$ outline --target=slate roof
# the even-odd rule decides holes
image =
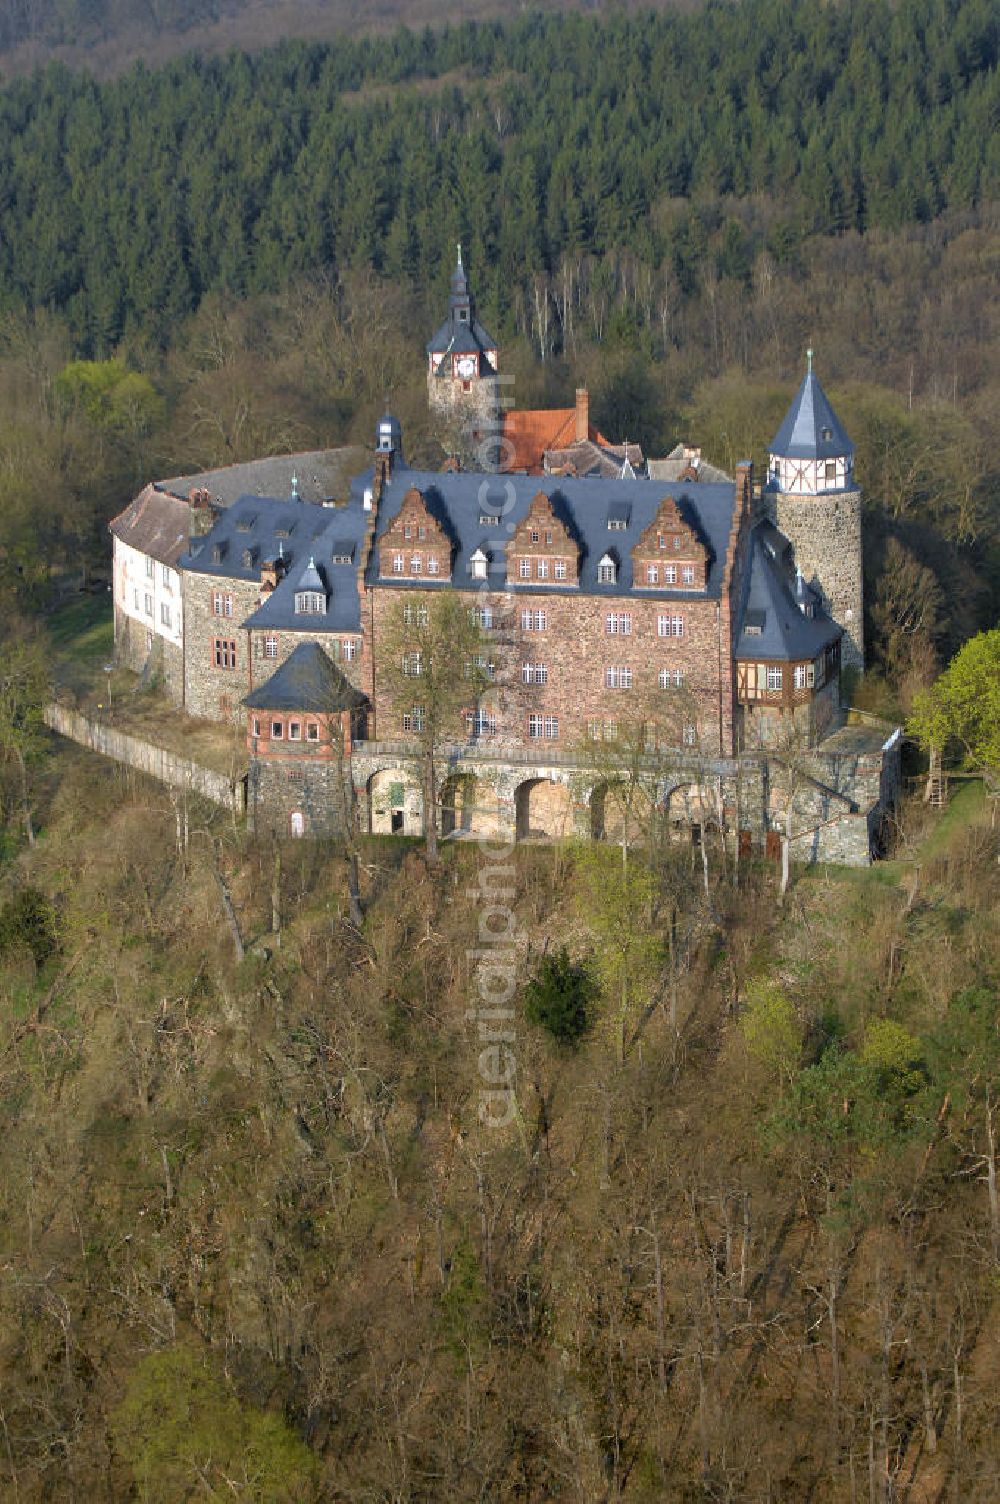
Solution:
[[[854,449],[812,368],[810,352],[809,367],[801,385],[770,447],[770,453],[780,457],[819,460],[853,456]]]
[[[284,559],[284,577],[242,625],[248,627],[288,631],[352,632],[360,630],[360,608],[356,562],[334,563],[334,557],[344,555],[349,540],[355,557],[372,518],[362,507],[363,488],[354,487],[345,507],[327,508],[312,503],[243,496],[221,513],[206,537],[193,539],[181,562],[184,568],[212,578],[259,582],[262,562]],[[303,588],[322,589],[327,596],[327,614],[295,614],[294,596],[311,557],[320,583]]]
[[[543,457],[545,473],[568,474],[581,477],[600,476],[604,478],[619,478],[627,458],[635,476],[642,473],[645,467],[642,449],[636,444],[611,445],[602,439],[598,442],[590,439],[568,443],[562,447],[546,450]]]
[[[734,635],[736,660],[805,661],[816,657],[819,652],[842,635],[842,629],[816,604],[814,617],[806,616],[795,601],[796,577],[789,574],[786,548],[775,546],[776,539],[787,545],[788,540],[768,523],[753,527],[738,627]],[[747,635],[747,626],[758,626],[760,634]]]
[[[505,547],[539,490],[552,497],[554,508],[581,546],[580,586],[547,585],[546,590],[619,597],[628,593],[632,584],[631,551],[667,496],[672,496],[711,552],[707,592],[642,589],[642,595],[667,600],[718,599],[736,498],[736,486],[623,480],[416,471],[398,464],[384,490],[379,511],[379,537],[399,514],[405,492],[414,486],[424,494],[430,512],[440,520],[454,546],[452,585],[477,589],[468,564],[478,546],[490,556],[486,589],[532,596],[539,588],[507,580]],[[371,470],[355,478],[346,506],[330,509],[303,502],[242,497],[221,513],[207,536],[191,540],[191,550],[180,559],[181,566],[209,578],[259,581],[261,563],[284,557],[284,577],[240,625],[257,630],[348,633],[362,630],[357,566],[373,515],[363,509],[364,490],[372,484]],[[311,557],[321,586],[327,597],[327,614],[296,614],[293,601]],[[597,564],[611,548],[622,563],[615,583],[597,581]],[[447,588],[448,581],[392,577],[393,587]],[[378,539],[367,564],[366,581],[372,586],[380,581]],[[627,514],[627,528],[608,530],[609,513]],[[337,564],[351,543],[355,563]],[[496,522],[480,523],[480,516],[496,517]]]
[[[359,707],[366,703],[366,697],[354,687],[318,644],[311,642],[298,645],[289,657],[264,684],[244,698],[243,704],[252,709],[313,711],[317,713],[327,713]]]
[[[373,585],[379,581],[379,540],[399,512],[404,494],[412,485],[425,494],[430,513],[443,521],[455,545],[452,584],[474,588],[469,568],[470,557],[479,545],[490,555],[487,588],[530,596],[538,593],[538,587],[516,581],[507,584],[505,548],[518,524],[527,516],[531,500],[540,490],[552,498],[554,508],[581,546],[579,587],[548,584],[546,590],[620,597],[632,587],[632,550],[644,530],[653,522],[664,498],[671,495],[709,548],[711,556],[707,592],[641,589],[642,596],[674,600],[718,598],[736,499],[735,483],[721,485],[655,482],[644,479],[629,480],[505,474],[489,476],[468,472],[424,472],[397,467],[383,495],[379,513],[379,533],[368,565],[367,582]],[[616,551],[622,563],[616,583],[598,582],[596,565],[610,547]],[[608,508],[628,507],[628,526],[623,530],[608,530]],[[435,588],[434,577],[423,576],[416,580],[393,576],[395,587]],[[358,477],[351,497],[361,493],[367,477]],[[480,524],[480,516],[497,515],[498,524]]]
[[[319,502],[342,498],[346,494],[351,476],[365,464],[365,451],[359,447],[349,446],[270,457],[159,481],[155,489],[187,500],[193,489],[207,489],[215,502],[227,507],[242,496],[256,496],[290,499],[292,495],[292,477],[297,475],[299,496],[303,501]]]
[[[109,529],[114,536],[127,545],[163,564],[174,568],[187,547],[190,528],[190,504],[172,496],[160,494],[153,485],[147,485],[120,514],[110,522]]]
[[[428,354],[461,354],[466,353],[495,354],[498,344],[475,317],[474,303],[459,248],[457,263],[451,278],[448,317],[425,347]],[[436,375],[450,377],[452,373],[447,362],[441,362]],[[495,370],[495,362],[486,360],[486,369]],[[465,318],[460,317],[460,311],[465,314]]]
[[[647,460],[647,471],[650,477],[659,480],[677,480],[684,471],[692,464],[691,451],[680,443],[664,458]],[[698,483],[731,483],[733,478],[720,468],[711,464],[699,456],[697,465]]]

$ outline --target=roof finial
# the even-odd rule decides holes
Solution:
[[[459,268],[462,268],[462,250],[460,242],[457,247],[457,264]]]
[[[807,374],[812,374],[813,349],[812,346],[808,347],[806,352],[807,356]]]
[[[284,558],[283,545],[283,541],[279,540],[278,556],[279,560]]]
[[[292,499],[299,500],[298,487],[299,483],[297,473],[293,470],[291,481],[291,487]]]

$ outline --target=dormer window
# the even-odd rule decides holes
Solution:
[[[610,553],[606,553],[598,563],[597,577],[599,583],[617,583],[617,561]]]
[[[499,526],[500,518],[498,514],[488,513],[480,513],[479,520],[479,525],[485,527],[495,527]]]
[[[627,530],[630,521],[631,509],[627,504],[617,503],[609,507],[607,518],[607,529],[621,531]]]
[[[470,558],[469,567],[472,578],[480,580],[486,580],[488,576],[489,557],[481,548],[477,548]]]
[[[306,590],[296,592],[295,599],[295,614],[325,614],[327,608],[326,597],[322,592]]]

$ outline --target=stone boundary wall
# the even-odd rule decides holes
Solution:
[[[246,779],[241,777],[236,781],[159,746],[96,721],[59,704],[49,703],[44,712],[45,723],[52,730],[99,754],[110,758],[170,786],[188,790],[240,815],[246,811]]]

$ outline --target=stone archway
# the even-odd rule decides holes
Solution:
[[[624,784],[619,779],[608,779],[595,784],[590,795],[590,816],[591,838],[595,841],[632,844],[642,839],[644,823],[639,817],[639,807],[640,801],[645,809],[649,807],[638,798],[638,791],[633,791],[633,807],[630,813],[628,806],[628,795]]]
[[[568,786],[548,778],[542,777],[524,780],[515,791],[516,840],[540,839],[559,840],[572,834],[574,826],[572,799]]]
[[[369,819],[369,828],[372,834],[392,834],[421,835],[423,827],[423,800],[419,785],[410,771],[396,767],[380,769],[370,777],[367,784]]]

